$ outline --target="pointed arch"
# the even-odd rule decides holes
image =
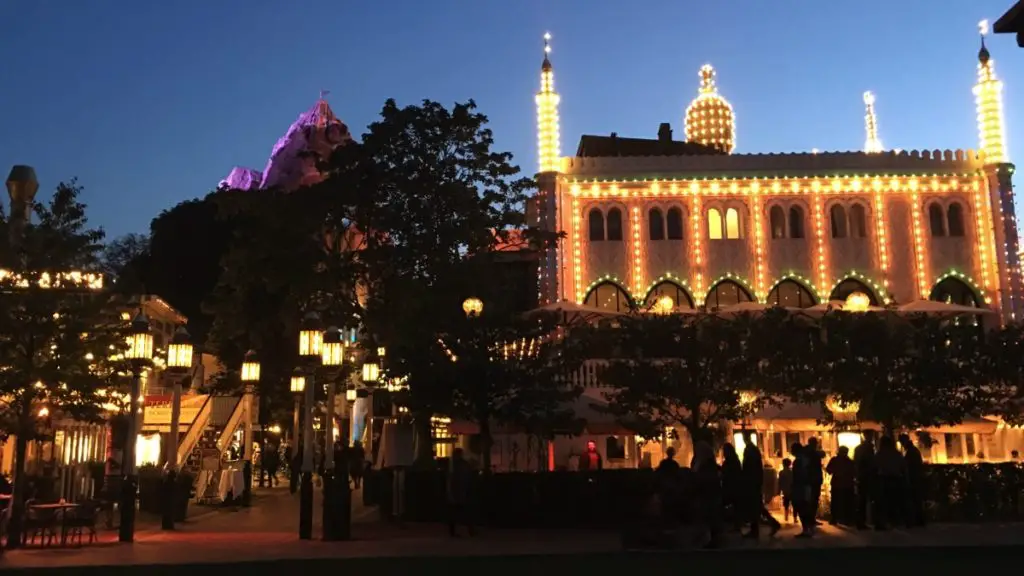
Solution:
[[[838,203],[832,205],[830,209],[831,237],[835,239],[847,238],[847,232],[848,226],[846,210],[844,206]]]
[[[665,221],[662,212],[659,208],[650,208],[648,215],[648,223],[649,239],[653,241],[665,240]]]
[[[713,284],[709,290],[705,299],[705,308],[709,310],[714,310],[744,302],[755,302],[753,290],[744,282],[738,278],[733,276],[728,276]]]
[[[742,224],[739,212],[735,207],[727,207],[725,214],[725,235],[727,239],[739,239],[744,236],[742,228]]]
[[[850,208],[849,215],[849,237],[862,239],[867,237],[867,210],[863,203],[858,202],[854,202]]]
[[[672,207],[668,209],[666,219],[666,236],[668,240],[682,240],[684,232],[684,222],[682,209],[678,207]]]
[[[672,298],[676,309],[695,309],[695,302],[692,295],[686,288],[679,283],[672,280],[663,280],[651,286],[644,298],[644,308],[649,308],[654,305],[658,298],[667,295]]]
[[[833,288],[829,296],[829,301],[845,301],[853,292],[860,292],[867,295],[872,306],[880,306],[887,303],[887,300],[880,292],[861,276],[856,274],[849,274],[838,281]]]
[[[930,233],[932,237],[943,237],[946,235],[945,230],[945,218],[941,207],[937,202],[933,202],[928,205],[928,216]]]
[[[808,283],[794,276],[788,276],[780,279],[770,288],[765,300],[765,304],[771,306],[779,306],[797,308],[807,308],[819,303],[820,299],[815,289]]]
[[[612,208],[608,211],[606,228],[607,234],[607,240],[612,241],[623,241],[623,217],[622,210],[616,207],[617,208]]]
[[[794,204],[789,209],[789,238],[796,239],[800,239],[804,238],[804,211],[801,206]]]
[[[723,234],[724,227],[721,213],[718,208],[709,208],[707,211],[707,216],[708,238],[711,240],[718,240],[723,239],[724,235]]]
[[[929,300],[981,308],[986,307],[984,296],[976,287],[972,280],[964,275],[956,272],[950,272],[938,278],[929,295]]]
[[[595,308],[617,312],[628,312],[632,310],[634,305],[632,298],[624,286],[611,279],[604,279],[591,286],[587,293],[583,303],[587,306]]]
[[[954,201],[949,204],[947,214],[947,228],[948,236],[953,237],[963,237],[965,232],[964,219],[964,210],[960,202]]]

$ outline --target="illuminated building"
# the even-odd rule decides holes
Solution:
[[[876,306],[934,298],[996,309],[1005,321],[1020,312],[1022,293],[1011,179],[1013,173],[1005,143],[1000,84],[982,36],[976,93],[979,142],[976,150],[893,151],[882,148],[872,93],[864,93],[866,140],[863,152],[737,154],[734,108],[720,95],[712,66],[701,67],[698,96],[687,106],[684,121],[687,141],[674,140],[670,124],[662,124],[655,139],[583,135],[574,155],[551,161],[550,152],[557,149],[557,101],[553,91],[555,68],[547,48],[541,69],[542,92],[537,97],[541,171],[533,216],[537,225],[566,234],[558,249],[542,256],[539,273],[540,303],[564,300],[606,308],[648,308],[667,294],[682,308],[714,308],[745,301],[803,307],[829,300],[843,300],[852,292],[865,292]]]
[[[542,256],[539,269],[540,304],[563,301],[617,311],[642,310],[714,309],[747,301],[802,308],[863,292],[872,306],[883,306],[930,299],[993,309],[1004,323],[1022,312],[1020,257],[1012,191],[1013,164],[1009,163],[1002,112],[1002,87],[982,36],[975,93],[978,139],[972,150],[886,150],[881,141],[873,94],[865,93],[865,137],[862,151],[758,154],[737,153],[736,112],[720,93],[712,66],[701,67],[698,95],[685,110],[685,140],[674,140],[671,124],[661,124],[655,138],[581,135],[575,154],[550,162],[549,152],[558,148],[551,125],[540,122],[541,171],[531,219],[539,226],[565,235],[557,248]],[[829,449],[856,443],[855,435],[842,435],[817,423],[821,408],[797,405],[763,410],[750,420],[769,456],[784,449],[788,435],[823,436]],[[996,434],[997,422],[981,421],[929,432],[946,438],[925,456],[937,461],[977,461],[985,443],[987,459],[1007,458],[1011,447],[1024,447],[1024,436]],[[618,429],[598,432],[588,418],[587,436],[555,443],[559,463],[572,445],[578,454],[585,440],[601,440],[599,434],[617,436],[634,456],[643,442]],[[593,402],[603,396],[594,359],[581,372],[581,383]],[[546,52],[541,71],[543,86],[554,85],[555,63]],[[571,114],[574,96],[566,93],[562,113]],[[683,462],[689,442],[676,444]]]

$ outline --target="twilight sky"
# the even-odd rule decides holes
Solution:
[[[35,165],[41,181],[41,197],[63,179],[79,176],[92,219],[112,235],[147,230],[151,218],[180,201],[206,195],[235,164],[262,169],[276,140],[325,88],[332,108],[359,136],[389,96],[406,105],[428,97],[446,104],[473,97],[491,120],[498,148],[511,151],[527,174],[536,170],[534,93],[538,90],[543,32],[552,31],[556,89],[561,93],[562,154],[574,152],[582,133],[654,137],[660,122],[670,122],[681,139],[684,108],[696,93],[698,68],[709,61],[717,68],[720,90],[737,111],[737,153],[861,149],[864,140],[862,92],[875,91],[881,138],[886,148],[977,148],[972,87],[976,77],[977,21],[998,18],[1013,0],[715,0],[646,0],[632,4],[609,0],[517,0],[513,1],[417,0],[176,0],[172,2],[125,0],[4,0],[0,6],[3,89],[0,93],[0,171],[20,162]],[[1010,34],[988,39],[1004,87],[1010,159],[1023,155],[1024,103],[1024,54]]]

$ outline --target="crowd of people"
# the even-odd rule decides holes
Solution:
[[[293,450],[291,445],[278,445],[268,441],[259,453],[259,465],[260,481],[265,480],[268,486],[275,487],[279,485],[279,474],[284,473],[289,482],[289,488],[292,493],[297,492],[300,481],[303,456],[301,450]],[[359,489],[367,466],[366,454],[360,441],[356,441],[349,447],[338,441],[334,447],[334,469],[339,472],[344,471],[349,477],[351,486],[355,489]],[[322,478],[324,473],[324,462],[322,445],[314,453],[314,468],[317,472],[318,477]]]
[[[867,529],[870,522],[876,530],[884,530],[896,524],[912,527],[924,526],[924,464],[921,453],[906,434],[898,436],[900,450],[891,436],[881,436],[877,448],[871,436],[865,436],[851,457],[845,445],[825,464],[825,455],[815,438],[790,446],[790,458],[783,459],[776,489],[766,489],[766,477],[775,476],[771,466],[767,468],[752,432],[744,432],[742,457],[731,443],[723,444],[719,460],[708,440],[696,440],[689,469],[682,468],[675,458],[675,451],[670,447],[656,471],[656,486],[646,528],[648,534],[673,531],[684,525],[697,528],[693,536],[709,547],[719,547],[726,529],[741,533],[744,538],[758,539],[762,534],[762,526],[767,526],[769,535],[774,536],[782,526],[766,506],[776,495],[780,496],[783,519],[800,523],[798,538],[812,538],[818,525],[819,508],[826,477],[829,482],[829,509],[826,516],[831,524]]]

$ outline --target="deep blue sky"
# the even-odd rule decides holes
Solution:
[[[292,0],[4,0],[0,5],[2,70],[0,96],[0,171],[17,162],[35,165],[46,192],[62,179],[79,176],[93,219],[112,235],[147,230],[151,218],[180,201],[204,195],[236,164],[262,169],[277,138],[327,88],[332,109],[359,135],[389,96],[408,104],[427,97],[448,104],[473,97],[491,120],[498,147],[512,152],[528,174],[536,170],[534,94],[538,87],[542,32],[552,31],[556,87],[562,95],[562,153],[574,151],[581,133],[654,137],[659,123],[669,121],[681,138],[683,109],[696,92],[698,67],[708,61],[717,67],[719,86],[737,112],[738,152],[860,149],[864,141],[862,91],[875,91],[882,139],[887,148],[964,148],[977,146],[972,88],[978,47],[976,24],[982,17],[994,21],[1013,0],[646,0],[632,4],[608,0],[422,1]],[[1024,53],[1010,36],[996,36],[988,42],[1005,85],[1010,157],[1023,153],[1024,103]]]

